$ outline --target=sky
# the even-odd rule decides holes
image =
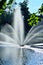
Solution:
[[[29,10],[31,13],[36,12],[37,12],[43,2],[43,0],[29,0],[29,5],[28,3]],[[22,2],[24,1],[22,0],[16,0],[17,3]]]

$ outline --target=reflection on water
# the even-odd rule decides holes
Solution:
[[[42,65],[43,64],[43,54],[35,52],[33,50],[30,49],[25,49],[23,48],[22,50],[21,48],[14,48],[14,47],[8,48],[8,50],[7,49],[6,47],[5,48],[4,47],[2,48],[2,47],[0,47],[1,50],[1,53],[0,53],[1,55],[0,55],[0,65]],[[5,54],[6,51],[8,52]],[[2,52],[4,53],[2,54]],[[8,51],[9,51],[9,54]],[[6,50],[5,50],[6,49]],[[15,56],[16,55],[16,56]]]
[[[35,52],[31,50],[26,50],[25,54],[27,58],[27,63],[26,61],[25,65],[42,65],[43,63],[43,54]]]
[[[5,59],[1,58],[0,61],[0,65],[13,65],[12,60],[9,58]]]

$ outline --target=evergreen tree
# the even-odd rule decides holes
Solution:
[[[38,11],[38,12],[42,17],[43,15],[43,4],[42,4]]]
[[[24,0],[22,3],[20,3],[22,15],[24,16],[24,20],[25,28],[25,34],[27,34],[27,33],[31,27],[30,26],[29,24],[28,26],[28,21],[27,20],[30,16],[30,14],[28,6],[28,0]]]

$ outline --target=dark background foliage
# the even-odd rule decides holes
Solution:
[[[24,18],[24,22],[25,32],[25,36],[27,33],[33,25],[37,25],[41,20],[42,18],[43,20],[43,3],[40,8],[39,6],[38,12],[34,13],[31,13],[29,10],[28,3],[29,5],[29,0],[24,0],[24,1],[19,3],[20,7],[21,7],[21,11]],[[1,0],[0,3],[0,30],[1,28],[1,27],[5,25],[7,23],[11,25],[12,25],[13,19],[13,15],[15,8],[15,6],[12,12],[11,7],[14,0],[10,0],[8,1],[10,2],[6,3],[7,0]],[[8,7],[9,11],[7,12],[5,11]],[[16,1],[13,5],[17,5]],[[38,14],[40,15],[37,15]]]

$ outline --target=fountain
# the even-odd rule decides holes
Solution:
[[[24,25],[23,16],[22,16],[20,7],[16,8],[18,9],[15,9],[14,17],[13,28],[11,25],[7,24],[3,27],[2,28],[0,34],[0,53],[1,51],[0,56],[0,63],[3,59],[4,62],[1,62],[4,63],[2,64],[1,65],[7,65],[7,64],[4,64],[6,62],[7,63],[10,63],[8,65],[25,65],[27,64],[25,64],[27,59],[26,58],[26,54],[25,53],[26,51],[24,50],[28,50],[29,52],[29,49],[34,52],[37,53],[42,53],[43,55],[43,25],[41,25],[33,26],[28,33],[25,39]],[[4,61],[7,59],[12,60],[8,62]],[[12,63],[11,64],[11,62],[12,62]]]

